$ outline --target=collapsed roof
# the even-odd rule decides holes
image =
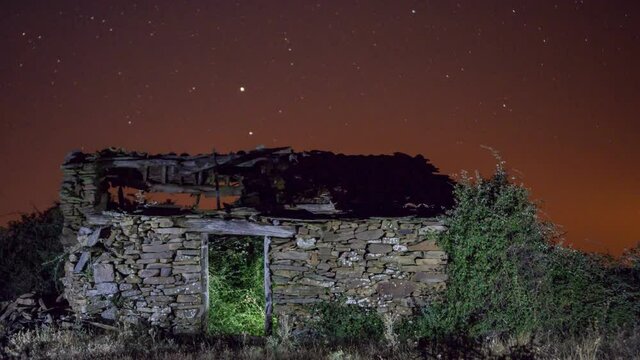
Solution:
[[[202,196],[215,202],[215,210],[229,212],[246,211],[275,216],[314,217],[334,216],[355,217],[388,216],[405,216],[412,215],[429,217],[440,214],[452,205],[453,181],[447,176],[438,173],[438,169],[420,155],[413,157],[400,153],[389,155],[347,155],[321,151],[294,152],[291,148],[285,147],[224,154],[178,155],[172,153],[155,155],[114,149],[107,149],[91,154],[73,152],[68,155],[62,167],[66,171],[77,170],[88,164],[94,165],[92,173],[97,192],[96,208],[113,209],[136,213],[145,213],[195,210],[196,206],[186,209],[175,204],[152,204],[126,197],[124,189],[134,189],[143,194],[162,193],[192,195],[199,204]],[[118,196],[112,195],[115,188]]]

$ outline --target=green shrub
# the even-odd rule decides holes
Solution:
[[[513,255],[517,252],[544,252],[548,246],[545,240],[549,229],[537,219],[535,205],[529,201],[527,189],[509,183],[506,172],[499,165],[496,173],[488,180],[478,178],[474,180],[464,176],[455,189],[455,206],[444,219],[449,230],[440,237],[439,243],[451,258],[448,267],[449,280],[444,302],[425,310],[424,316],[419,326],[425,335],[434,336],[457,333],[473,337],[486,334],[520,333],[530,331],[537,325],[534,310],[535,297],[527,280],[519,271],[519,259]]]
[[[44,211],[37,211],[28,215],[22,215],[20,220],[10,222],[7,227],[0,227],[0,300],[10,299],[27,292],[35,291],[47,294],[57,293],[57,280],[61,273],[61,261],[57,261],[63,253],[63,248],[59,240],[62,228],[63,218],[58,205]]]
[[[239,334],[264,335],[264,320],[265,312],[263,256],[261,250],[263,240],[250,237],[224,237],[210,243],[209,268],[209,318],[208,329],[211,334]]]
[[[455,207],[443,217],[448,229],[438,239],[438,243],[449,255],[448,273],[449,280],[442,300],[425,309],[412,325],[403,330],[405,334],[435,338],[465,337],[472,339],[490,335],[502,337],[519,336],[540,332],[550,332],[561,335],[575,335],[584,329],[594,326],[612,328],[637,321],[639,312],[638,269],[599,255],[585,253],[553,244],[555,233],[553,227],[538,218],[536,205],[529,200],[529,193],[523,186],[512,184],[500,163],[496,172],[490,179],[462,177],[455,189]]]
[[[345,304],[344,299],[338,299],[334,301],[321,303],[313,308],[314,320],[312,326],[315,332],[330,343],[339,344],[378,341],[382,340],[384,332],[383,322],[379,315],[373,309],[365,308],[352,304]]]

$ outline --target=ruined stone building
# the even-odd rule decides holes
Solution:
[[[65,265],[65,296],[76,313],[86,318],[147,324],[175,333],[196,333],[205,330],[208,308],[208,252],[213,239],[228,236],[258,236],[264,239],[266,319],[284,314],[298,327],[302,327],[311,307],[316,303],[341,299],[349,303],[404,315],[427,304],[444,288],[446,256],[434,243],[434,233],[444,228],[434,217],[452,205],[452,182],[421,156],[412,157],[404,154],[365,156],[345,155],[319,151],[295,152],[287,147],[225,154],[181,155],[174,154],[154,155],[110,149],[91,154],[72,152],[65,158],[60,199],[65,221],[61,240],[70,254]]]

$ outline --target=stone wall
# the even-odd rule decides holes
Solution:
[[[61,243],[66,247],[75,245],[75,234],[79,231],[86,219],[86,214],[96,211],[95,206],[99,201],[100,192],[96,183],[98,176],[98,169],[96,164],[92,162],[86,163],[80,163],[66,164],[62,166],[63,174],[62,184],[60,190],[60,206],[64,219],[64,225],[62,230]]]
[[[116,215],[109,226],[93,228],[81,227],[77,236],[78,242],[65,265],[65,296],[76,313],[83,317],[125,322],[137,324],[142,323],[170,330],[174,333],[198,333],[204,325],[202,320],[206,312],[206,269],[207,257],[202,255],[206,247],[200,233],[191,233],[182,228],[175,227],[171,218]]]
[[[445,229],[440,223],[427,219],[403,218],[388,218],[351,221],[336,220],[318,223],[297,223],[297,234],[295,239],[272,239],[270,262],[274,308],[275,314],[287,314],[298,325],[304,324],[311,308],[309,304],[337,300],[366,307],[373,307],[380,313],[390,312],[400,315],[410,315],[413,310],[424,306],[434,299],[445,286],[446,276],[444,272],[447,260],[447,255],[434,244],[435,233]]]
[[[433,300],[444,287],[446,278],[444,271],[447,257],[434,243],[435,233],[444,229],[441,224],[430,219],[412,218],[375,218],[356,220],[293,220],[253,217],[249,224],[276,226],[294,230],[291,237],[270,237],[269,262],[274,314],[287,316],[295,327],[303,329],[314,303],[338,300],[376,309],[381,313],[388,312],[405,315]],[[74,310],[83,317],[152,325],[177,333],[195,333],[203,330],[207,314],[208,234],[202,228],[194,229],[188,220],[204,218],[198,215],[164,217],[124,214],[108,212],[98,222],[86,220],[76,233],[77,241],[65,266],[65,295]]]

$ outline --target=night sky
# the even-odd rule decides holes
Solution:
[[[421,153],[447,174],[478,170],[489,176],[496,162],[482,144],[498,149],[512,170],[532,191],[532,197],[541,201],[542,212],[566,231],[567,241],[582,249],[616,253],[640,240],[640,1],[333,1],[329,2],[289,1],[232,2],[228,1],[61,1],[17,0],[1,2],[0,16],[0,224],[17,217],[15,213],[48,208],[57,197],[64,154],[74,149],[90,152],[110,146],[149,152],[201,153],[246,150],[259,146],[291,146],[296,150],[320,149],[351,154]]]

